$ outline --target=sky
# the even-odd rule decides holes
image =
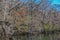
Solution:
[[[50,4],[54,4],[52,5],[56,4],[60,4],[60,0],[49,0],[53,2]],[[40,0],[32,0],[36,2],[34,3],[40,3],[42,1]],[[30,0],[19,0],[24,3],[25,3],[29,1]]]
[[[60,0],[50,0],[51,2],[52,7],[56,9],[56,10],[60,10]],[[40,0],[32,0],[35,1],[36,4],[38,4],[42,1]],[[26,3],[29,1],[27,0],[20,0],[21,2]]]
[[[41,1],[42,0],[32,0],[36,2],[35,3],[39,4]],[[20,0],[21,2],[26,3],[29,1],[27,0]]]
[[[52,4],[60,4],[60,0],[52,0]]]
[[[50,0],[52,1],[51,4],[53,8],[59,11],[60,11],[60,0]]]
[[[41,1],[42,0],[35,0],[35,3],[39,4]]]
[[[21,2],[26,3],[29,1],[27,0],[20,0]]]

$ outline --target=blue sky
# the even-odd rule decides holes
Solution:
[[[42,0],[32,0],[36,2],[35,3],[39,4],[41,1]],[[26,3],[30,0],[20,0],[21,2]]]
[[[60,4],[60,0],[52,0],[52,4]]]
[[[60,10],[60,0],[49,0],[51,3],[52,7],[56,9],[56,10]],[[19,0],[23,3],[26,3],[30,0]],[[35,1],[36,4],[38,4],[42,1],[40,0],[32,0]]]
[[[35,0],[35,3],[39,4],[41,1],[42,0]]]
[[[52,4],[60,4],[60,0],[49,0],[52,1]],[[40,0],[32,0],[36,2],[34,3],[40,3],[42,1]],[[30,0],[19,0],[24,3],[25,3],[29,1]]]
[[[60,0],[50,0],[52,1],[51,4],[53,8],[59,11],[60,11]]]
[[[26,3],[29,1],[27,0],[20,0],[21,2]]]

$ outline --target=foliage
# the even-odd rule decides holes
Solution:
[[[44,27],[45,31],[53,30],[52,29],[53,26],[49,24],[49,23],[48,21],[45,25],[44,23]]]

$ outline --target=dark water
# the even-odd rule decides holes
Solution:
[[[30,35],[18,36],[14,36],[14,40],[60,40],[60,34],[48,34],[50,35],[44,34],[46,35],[42,34],[38,34],[40,35]]]

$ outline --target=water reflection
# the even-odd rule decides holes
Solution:
[[[14,40],[60,40],[60,34],[48,34],[50,35],[44,34],[40,34],[36,35],[38,34],[32,35],[28,34],[30,35],[18,36],[14,36]]]

